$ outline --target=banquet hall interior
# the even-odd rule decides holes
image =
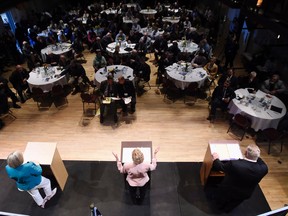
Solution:
[[[249,127],[241,141],[237,133],[227,132],[229,126],[233,120],[229,111],[223,113],[217,109],[217,118],[213,121],[206,120],[210,109],[209,102],[215,87],[225,68],[225,49],[229,32],[235,30],[239,47],[235,56],[233,67],[237,77],[245,77],[252,71],[256,71],[260,82],[264,82],[273,72],[279,74],[282,81],[288,84],[288,21],[287,17],[288,3],[284,0],[271,1],[265,0],[222,0],[212,1],[206,0],[180,1],[158,1],[162,5],[177,5],[177,10],[190,14],[185,10],[197,11],[205,21],[202,25],[196,22],[195,31],[200,35],[205,35],[219,66],[219,70],[216,79],[198,94],[187,98],[183,89],[176,89],[178,95],[172,98],[168,94],[164,84],[160,82],[158,77],[160,62],[155,62],[154,49],[147,51],[145,60],[151,70],[150,79],[137,96],[136,110],[134,114],[122,115],[121,107],[117,107],[118,122],[108,119],[100,123],[100,106],[98,102],[93,114],[94,104],[83,103],[81,93],[67,94],[67,102],[64,106],[58,107],[53,104],[48,108],[40,109],[31,95],[25,95],[26,99],[25,103],[16,102],[22,107],[20,109],[10,108],[13,116],[9,115],[1,118],[5,125],[0,130],[0,159],[5,160],[10,153],[16,150],[24,151],[28,142],[56,142],[58,150],[63,160],[76,161],[115,161],[112,152],[121,152],[121,141],[152,141],[153,149],[159,146],[158,162],[203,162],[209,140],[238,140],[242,151],[250,144],[257,143],[261,150],[261,157],[268,165],[269,171],[259,184],[271,209],[281,208],[288,203],[288,141],[287,114],[283,113],[282,119],[286,118],[286,126],[281,133],[281,137],[277,137],[276,141],[271,143],[270,154],[268,154],[268,141],[261,141],[262,129],[256,131]],[[81,12],[90,11],[87,6],[98,5],[107,9],[111,8],[112,1],[78,1],[52,0],[48,1],[40,0],[12,0],[0,2],[1,17],[0,22],[0,36],[8,26],[15,33],[15,23],[21,23],[25,28],[32,28],[35,24],[39,27],[41,22],[46,19],[52,20],[50,13],[74,11],[78,8],[86,8]],[[20,52],[22,44],[17,44],[17,59],[4,44],[4,34],[1,38],[0,75],[8,79],[18,63],[30,72],[28,61]],[[89,84],[85,90],[92,94],[99,89],[93,66],[93,61],[96,55],[88,44],[83,42],[84,49],[76,60],[83,66],[89,79]],[[125,0],[123,4],[129,3],[138,5],[143,9],[152,10],[157,5],[157,1],[134,1]],[[128,36],[132,23],[125,23],[124,19],[116,22],[117,33],[121,28]],[[288,107],[287,91],[279,97],[283,104],[283,111]],[[186,19],[180,12],[170,15],[173,21],[177,16],[182,21]],[[62,14],[62,19],[72,25],[71,15]],[[156,12],[155,17],[149,18],[152,23],[159,19]],[[9,86],[18,97],[20,96],[10,82]],[[109,59],[109,54],[106,48],[105,55]],[[115,4],[119,5],[120,1],[114,0]],[[92,114],[84,112],[87,108]],[[177,41],[184,41],[183,36]],[[113,16],[105,16],[109,20]],[[162,30],[165,26],[157,26]],[[281,144],[280,139],[283,144],[283,150]]]

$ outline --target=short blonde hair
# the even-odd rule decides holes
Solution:
[[[254,144],[251,144],[247,146],[246,151],[246,157],[249,159],[253,160],[257,160],[260,156],[260,150],[258,146]]]
[[[138,149],[137,148],[133,150],[132,155],[132,159],[134,163],[135,164],[137,165],[142,163],[144,160],[144,156],[142,152]]]
[[[7,158],[7,162],[8,166],[13,167],[11,168],[16,168],[23,164],[24,160],[23,155],[21,152],[17,151],[10,153]]]

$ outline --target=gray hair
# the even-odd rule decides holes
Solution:
[[[17,151],[10,153],[7,158],[7,162],[8,166],[13,167],[11,168],[16,168],[23,164],[24,160],[23,155],[21,152]]]
[[[247,146],[246,151],[246,157],[249,159],[253,160],[257,160],[260,156],[260,150],[258,146],[254,144],[251,144]]]

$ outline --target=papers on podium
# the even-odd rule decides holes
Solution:
[[[123,98],[125,104],[129,104],[132,100],[132,97],[125,97],[127,98]]]
[[[105,104],[109,104],[113,101],[111,100],[119,100],[122,98],[114,97],[104,97],[106,98],[102,100],[102,103]]]
[[[125,147],[124,149],[123,147],[122,154],[122,163],[133,162],[132,157],[132,151],[136,148],[134,147]],[[151,163],[152,160],[151,155],[151,148],[149,147],[138,147],[139,150],[143,153],[144,157],[144,162]]]
[[[239,144],[236,143],[232,144],[220,144],[222,143],[212,144],[211,142],[210,147],[210,149],[212,154],[214,153],[218,153],[219,157],[219,160],[223,161],[234,160],[243,159],[243,157]]]

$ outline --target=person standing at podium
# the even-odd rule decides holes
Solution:
[[[220,184],[218,193],[216,194],[217,202],[217,206],[220,210],[224,210],[225,212],[229,212],[237,206],[246,199],[250,198],[254,190],[263,177],[268,173],[268,168],[264,161],[260,157],[260,150],[258,146],[254,144],[250,144],[246,149],[244,159],[235,160],[231,160],[227,162],[223,162],[219,160],[219,156],[216,152],[212,154],[213,162],[213,170],[217,171],[221,171],[225,173],[225,177]]]
[[[42,176],[42,169],[40,165],[33,162],[24,163],[23,153],[16,151],[8,155],[7,160],[6,171],[8,175],[11,179],[15,180],[18,190],[23,191],[27,191],[32,197],[39,207],[45,208],[45,203],[53,197],[57,193],[57,188],[51,189],[51,184],[50,180]],[[39,191],[42,187],[46,196],[43,200],[43,198]]]
[[[129,190],[132,200],[134,204],[141,204],[144,199],[147,187],[147,184],[150,180],[148,175],[147,172],[155,170],[157,166],[157,161],[156,156],[159,150],[159,147],[155,149],[151,163],[147,163],[143,162],[144,160],[144,156],[140,149],[137,148],[132,151],[132,158],[133,162],[122,164],[123,163],[119,160],[118,155],[113,152],[112,152],[114,156],[116,159],[118,170],[122,173],[127,174],[126,182],[127,181],[129,185]]]

